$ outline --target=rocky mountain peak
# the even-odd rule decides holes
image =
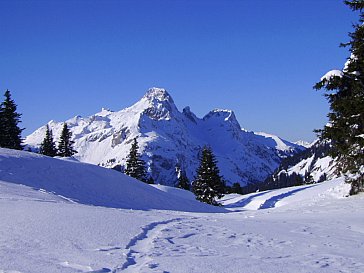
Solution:
[[[174,115],[178,111],[171,96],[165,89],[153,87],[149,89],[143,97],[141,101],[147,101],[147,106],[143,112],[145,114],[154,120],[170,120]]]
[[[143,98],[153,102],[153,101],[164,102],[169,102],[170,104],[174,104],[174,102],[172,98],[168,92],[163,88],[151,87],[153,88],[148,89],[148,90],[144,96]]]
[[[232,110],[224,109],[214,109],[204,116],[203,119],[205,121],[213,121],[213,120],[226,122],[227,123],[240,130],[241,130],[241,127],[235,116],[234,112]]]
[[[183,110],[182,112],[184,115],[185,116],[193,122],[196,123],[198,119],[196,116],[191,110],[189,106],[186,106]]]

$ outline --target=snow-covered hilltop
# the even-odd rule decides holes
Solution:
[[[229,184],[238,182],[243,185],[262,181],[277,168],[282,158],[305,148],[268,134],[250,132],[242,129],[232,110],[215,109],[211,111],[201,119],[196,116],[187,106],[182,112],[178,110],[171,96],[165,89],[157,88],[151,88],[140,100],[130,107],[117,112],[104,109],[100,112],[88,117],[75,116],[67,121],[75,142],[75,148],[78,152],[75,157],[82,162],[96,164],[106,167],[114,167],[120,165],[123,170],[133,137],[137,137],[143,158],[147,162],[148,170],[157,183],[168,185],[174,185],[177,181],[176,165],[178,165],[192,180],[198,164],[198,158],[201,148],[205,145],[211,146],[217,158],[221,173]],[[46,126],[43,126],[25,138],[25,143],[32,147],[38,147],[45,135]],[[48,124],[57,140],[62,128],[63,122],[50,121]]]
[[[65,202],[77,203],[94,206],[99,206],[113,208],[147,210],[153,209],[198,212],[220,212],[224,211],[223,209],[207,205],[197,201],[189,195],[187,200],[184,196],[192,193],[176,188],[164,190],[159,190],[157,186],[153,187],[119,172],[90,164],[82,163],[66,158],[59,159],[22,151],[0,148],[0,189],[3,183],[9,184],[18,184],[29,187],[35,191],[51,194],[51,199],[55,198]]]

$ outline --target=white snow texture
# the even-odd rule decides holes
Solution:
[[[350,187],[341,178],[317,184],[255,193],[244,196],[233,194],[223,197],[224,208],[211,207],[190,199],[190,194],[163,186],[151,186],[127,177],[115,171],[88,164],[67,160],[54,159],[25,152],[0,149],[0,273],[43,273],[56,272],[64,273],[87,272],[91,273],[122,272],[164,272],[183,273],[187,272],[218,273],[223,272],[276,273],[286,272],[337,273],[342,272],[359,273],[364,272],[363,248],[364,219],[363,215],[364,195],[346,198]]]

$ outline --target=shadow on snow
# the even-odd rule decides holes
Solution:
[[[296,193],[303,190],[316,186],[317,185],[310,185],[305,187],[297,189],[292,190],[272,197],[266,200],[265,201],[264,203],[260,205],[259,209],[263,209],[274,208],[278,202],[285,198],[295,194]],[[246,206],[250,203],[256,198],[260,196],[262,196],[275,190],[269,190],[263,192],[257,193],[250,196],[235,203],[224,206],[226,208],[242,208]],[[235,210],[238,211],[244,211],[244,209],[242,210]]]
[[[264,202],[259,208],[259,209],[263,209],[274,208],[276,205],[276,203],[289,196],[293,195],[298,192],[306,189],[309,188],[316,186],[317,185],[312,185],[305,187],[289,191],[272,197]]]
[[[258,193],[252,195],[247,198],[241,200],[235,203],[224,206],[224,207],[229,208],[238,208],[245,207],[247,205],[257,197],[264,195],[272,191],[273,190],[269,190],[267,191],[266,191]]]

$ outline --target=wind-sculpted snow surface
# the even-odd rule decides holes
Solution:
[[[75,142],[75,149],[79,152],[74,156],[82,162],[96,164],[107,167],[113,167],[119,165],[124,168],[133,138],[137,137],[143,158],[147,163],[149,172],[157,183],[174,186],[177,182],[176,166],[178,165],[187,175],[191,181],[194,177],[198,162],[199,153],[204,145],[210,145],[217,158],[221,173],[230,185],[235,182],[242,184],[261,182],[277,168],[282,158],[304,148],[271,135],[261,133],[257,134],[242,129],[233,112],[229,110],[216,109],[211,111],[202,119],[195,116],[187,106],[181,113],[177,108],[171,96],[164,89],[156,88],[151,88],[142,99],[130,107],[117,112],[113,112],[105,109],[89,117],[83,117],[77,116],[67,121]],[[43,126],[27,137],[25,143],[32,147],[38,147],[44,138],[46,126]],[[63,126],[62,122],[49,121],[48,125],[53,131],[53,135],[58,137]]]
[[[174,195],[168,194],[149,185],[129,177],[116,171],[89,164],[76,162],[72,160],[67,160],[56,159],[31,153],[0,148],[0,181],[4,181],[28,186],[40,190],[52,193],[66,200],[84,204],[116,208],[147,210],[155,209],[164,210],[175,210],[201,212],[218,212],[224,211],[224,209],[203,204],[195,200],[187,199]]]

